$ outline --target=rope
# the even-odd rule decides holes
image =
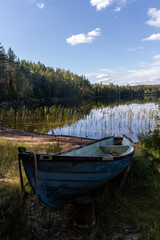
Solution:
[[[35,187],[36,201],[37,213],[39,213],[39,207],[38,194],[37,179],[37,158],[36,154],[32,151],[28,151],[31,155],[33,161],[34,167],[34,181]]]
[[[20,178],[21,192],[24,197],[24,187],[22,173],[21,165],[21,161],[20,157],[18,158],[19,162],[19,170]]]

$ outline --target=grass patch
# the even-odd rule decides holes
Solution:
[[[120,233],[122,236],[121,240],[125,238],[126,234],[133,233],[138,233],[138,239],[144,240],[145,239],[156,240],[160,239],[160,176],[159,172],[155,168],[153,162],[148,158],[144,157],[141,150],[142,145],[139,145],[136,149],[136,156],[133,162],[133,166],[123,190],[117,189],[112,186],[112,188],[106,192],[105,196],[101,200],[98,206],[98,222],[99,226],[102,230],[103,234],[103,239],[106,240],[111,239],[115,233]]]
[[[134,233],[138,234],[138,240],[160,240],[160,175],[156,168],[157,164],[151,159],[151,155],[146,155],[146,149],[144,152],[144,141],[142,143],[136,146],[135,158],[133,162],[133,165],[127,180],[122,190],[121,190],[113,185],[109,185],[108,189],[100,200],[97,206],[97,232],[101,231],[101,239],[106,240],[111,240],[116,233],[120,235],[119,239],[125,239],[125,236]],[[23,207],[23,201],[20,194],[20,189],[18,167],[18,147],[23,146],[35,152],[51,153],[56,152],[61,150],[59,144],[59,143],[49,146],[41,145],[31,147],[25,146],[21,143],[13,143],[6,141],[0,141],[1,158],[0,163],[0,173],[8,177],[0,180],[9,182],[0,187],[0,219],[2,219],[0,227],[0,239],[19,239],[25,226],[25,217],[22,211]],[[32,198],[28,201],[32,204]],[[15,224],[15,218],[17,222]]]
[[[23,146],[31,150],[36,152],[49,153],[53,153],[61,151],[61,149],[58,142],[49,146],[45,145],[39,145],[31,147],[23,144],[24,143],[16,143],[8,141],[0,141],[0,151],[1,155],[0,162],[0,216],[0,240],[14,240],[21,239],[22,234],[24,236],[24,231],[26,224],[26,217],[24,214],[24,200],[21,195],[20,190],[19,170],[18,167],[18,147]],[[24,182],[28,180],[25,175],[23,171],[23,173]],[[29,189],[28,193],[31,190]],[[26,238],[29,239],[31,238]]]
[[[2,191],[4,195],[0,197],[0,223],[1,221],[0,228],[0,239],[4,240],[8,240],[12,239],[15,240],[20,239],[23,233],[23,229],[25,225],[25,220],[23,212],[23,201],[18,187],[16,186],[10,185],[8,184],[3,187]]]
[[[4,175],[7,177],[11,177],[15,179],[18,175],[18,147],[22,146],[29,150],[31,150],[38,153],[42,153],[47,154],[60,152],[61,150],[61,148],[58,142],[48,145],[44,144],[32,146],[25,145],[24,143],[17,143],[4,140],[6,141],[4,141],[0,140],[0,151],[1,155],[0,162],[0,174]]]

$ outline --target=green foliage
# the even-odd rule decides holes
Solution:
[[[20,192],[19,176],[18,165],[18,147],[23,146],[27,148],[36,152],[48,153],[46,154],[60,152],[61,150],[59,143],[55,143],[51,145],[38,145],[30,147],[31,146],[26,146],[22,143],[15,143],[7,141],[2,141],[1,139],[0,144],[0,150],[1,154],[0,165],[0,174],[5,175],[5,178],[0,179],[0,240],[14,240],[21,239],[21,235],[25,236],[24,235],[24,229],[26,226],[26,221],[24,213],[24,199],[22,199]],[[24,183],[26,181],[26,177],[23,170]],[[29,194],[30,189],[26,189]]]
[[[20,196],[20,192],[14,187],[13,187],[11,192],[7,191],[7,193],[6,195],[2,197],[1,195],[0,200],[0,223],[1,221],[0,228],[0,239],[4,240],[8,239],[9,240],[15,240],[20,239],[20,237],[22,234],[22,229],[24,228],[25,222],[24,213],[23,215],[22,197]]]
[[[136,148],[136,156],[133,162],[133,165],[127,180],[123,189],[121,190],[114,185],[106,190],[105,194],[101,200],[98,205],[98,227],[100,227],[103,233],[105,240],[112,239],[112,237],[115,233],[119,233],[123,237],[120,239],[125,239],[126,234],[134,233],[138,234],[138,239],[142,240],[146,239],[150,239],[158,240],[160,235],[160,231],[159,227],[160,221],[160,211],[159,213],[160,205],[160,190],[160,174],[150,160],[150,159],[143,155],[141,151],[141,145]]]
[[[10,47],[6,55],[4,48],[0,44],[0,84],[1,90],[0,101],[9,100],[19,100],[40,99],[65,98],[84,98],[92,96],[103,96],[109,99],[115,97],[115,98],[124,97],[134,97],[155,95],[156,96],[160,95],[160,85],[136,86],[120,86],[112,84],[107,85],[99,84],[91,84],[84,76],[80,76],[76,74],[71,73],[69,70],[67,71],[58,68],[55,70],[51,67],[47,67],[43,64],[39,62],[37,63],[31,62],[24,60],[19,61],[13,51]]]
[[[125,185],[123,189],[121,190],[117,188],[113,185],[107,188],[103,196],[98,203],[97,214],[97,228],[102,230],[103,234],[103,240],[112,239],[112,236],[116,233],[120,233],[120,234],[124,240],[127,233],[137,233],[139,240],[149,239],[150,240],[158,240],[160,233],[159,225],[160,223],[160,214],[159,210],[160,208],[160,175],[152,161],[145,155],[142,150],[144,146],[143,144],[139,144],[136,148],[135,159],[134,159],[132,168]],[[19,186],[12,182],[11,182],[1,187],[0,202],[0,214],[2,221],[0,228],[0,239],[20,239],[21,230],[23,230],[25,218],[22,212],[22,202],[19,191]],[[7,176],[18,176],[17,167],[14,166],[18,164],[17,158],[17,147],[22,143],[15,144],[5,141],[0,141],[0,145],[2,157],[1,159],[0,168]],[[49,153],[55,151],[60,150],[59,143],[49,146],[37,146],[31,149],[37,152],[45,149]],[[11,157],[8,152],[12,152]],[[12,156],[16,156],[15,160]],[[25,147],[29,148],[31,147],[25,146]]]
[[[0,174],[4,175],[8,177],[12,177],[12,179],[19,179],[18,162],[18,147],[22,146],[28,149],[38,153],[45,153],[43,154],[50,153],[56,153],[61,151],[61,148],[58,142],[51,145],[41,144],[42,145],[28,146],[23,144],[25,143],[16,143],[8,141],[4,141],[0,140],[0,150],[1,154],[0,165]]]
[[[2,141],[1,139],[0,144],[0,150],[1,154],[0,165],[0,173],[4,175],[15,176],[13,175],[18,174],[18,147],[21,145],[17,143],[13,143],[8,141]]]
[[[160,86],[158,85],[147,85],[129,86],[120,86],[112,84],[107,85],[99,84],[93,84],[93,89],[96,96],[103,96],[107,98],[118,98],[116,97],[123,98],[127,97],[131,98],[140,97],[145,97],[150,96],[148,97],[155,96],[159,96],[160,94]]]
[[[46,146],[46,153],[48,154],[57,153],[61,151],[61,148],[59,144],[60,143],[56,143],[49,146]]]
[[[71,124],[71,123],[76,121],[83,117],[86,114],[87,110],[83,109],[82,105],[80,108],[74,107],[65,107],[61,105],[53,105],[51,106],[31,106],[33,107],[28,106],[24,106],[16,108],[11,107],[7,108],[4,107],[0,108],[0,121],[1,125],[5,125],[7,127],[25,130],[27,131],[38,132],[44,133],[48,131],[52,128],[64,126],[62,125],[67,124]]]
[[[151,132],[145,136],[141,136],[140,139],[142,143],[142,150],[146,157],[150,157],[150,159],[156,161],[154,162],[159,162],[160,158],[160,131],[156,129],[152,132]]]
[[[149,231],[148,236],[148,238],[146,239],[153,240],[159,240],[160,238],[159,225],[156,223],[155,222]]]
[[[54,70],[53,68],[45,66],[39,62],[37,64],[23,60],[19,61],[11,48],[9,48],[7,55],[4,50],[3,46],[0,45],[0,79],[1,93],[0,100],[28,100],[28,98],[34,98],[38,99],[45,98],[54,98],[56,97],[61,98],[65,98],[69,97],[71,98],[84,97],[92,95],[93,91],[90,82],[83,76],[79,76],[63,69],[58,69]]]

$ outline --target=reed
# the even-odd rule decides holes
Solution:
[[[124,134],[130,137],[137,142],[138,140],[138,135],[149,132],[157,127],[157,122],[154,117],[159,114],[157,107],[153,108],[153,106],[149,105],[130,105],[128,106],[120,106],[113,108],[100,108],[92,110],[91,113],[86,116],[82,119],[76,122],[72,122],[72,124],[68,124],[62,128],[58,128],[54,130],[56,134],[66,134],[80,136],[85,137],[87,136],[91,138],[98,138],[105,137],[111,135],[117,134],[121,135]]]
[[[83,105],[79,108],[73,107],[65,107],[61,105],[46,106],[32,107],[32,108],[24,106],[17,109],[10,108],[6,110],[4,108],[0,108],[0,124],[3,126],[21,129],[23,130],[36,132],[53,134],[64,135],[72,135],[84,137],[99,138],[115,134],[125,134],[130,137],[135,141],[138,141],[138,135],[152,131],[157,127],[158,119],[159,113],[158,106],[154,106],[150,104],[138,105],[134,104],[126,105],[121,105],[114,107],[107,107],[103,105],[98,105],[98,109],[92,109],[91,112],[86,111],[88,106]],[[99,133],[103,131],[103,134]]]
[[[20,129],[28,131],[43,132],[43,133],[48,131],[52,128],[58,127],[58,126],[66,124],[70,124],[75,122],[79,119],[84,116],[82,112],[78,111],[74,108],[67,108],[63,106],[59,105],[58,106],[54,105],[53,106],[35,107],[31,108],[25,106],[14,109],[12,107],[8,109],[4,108],[0,108],[0,122],[1,126]]]

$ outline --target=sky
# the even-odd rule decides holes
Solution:
[[[91,83],[115,84],[122,85],[160,84],[160,0],[0,0],[0,41],[6,51],[11,47],[14,51],[17,57],[37,63],[39,61],[47,66],[69,70],[74,73],[85,76]]]

